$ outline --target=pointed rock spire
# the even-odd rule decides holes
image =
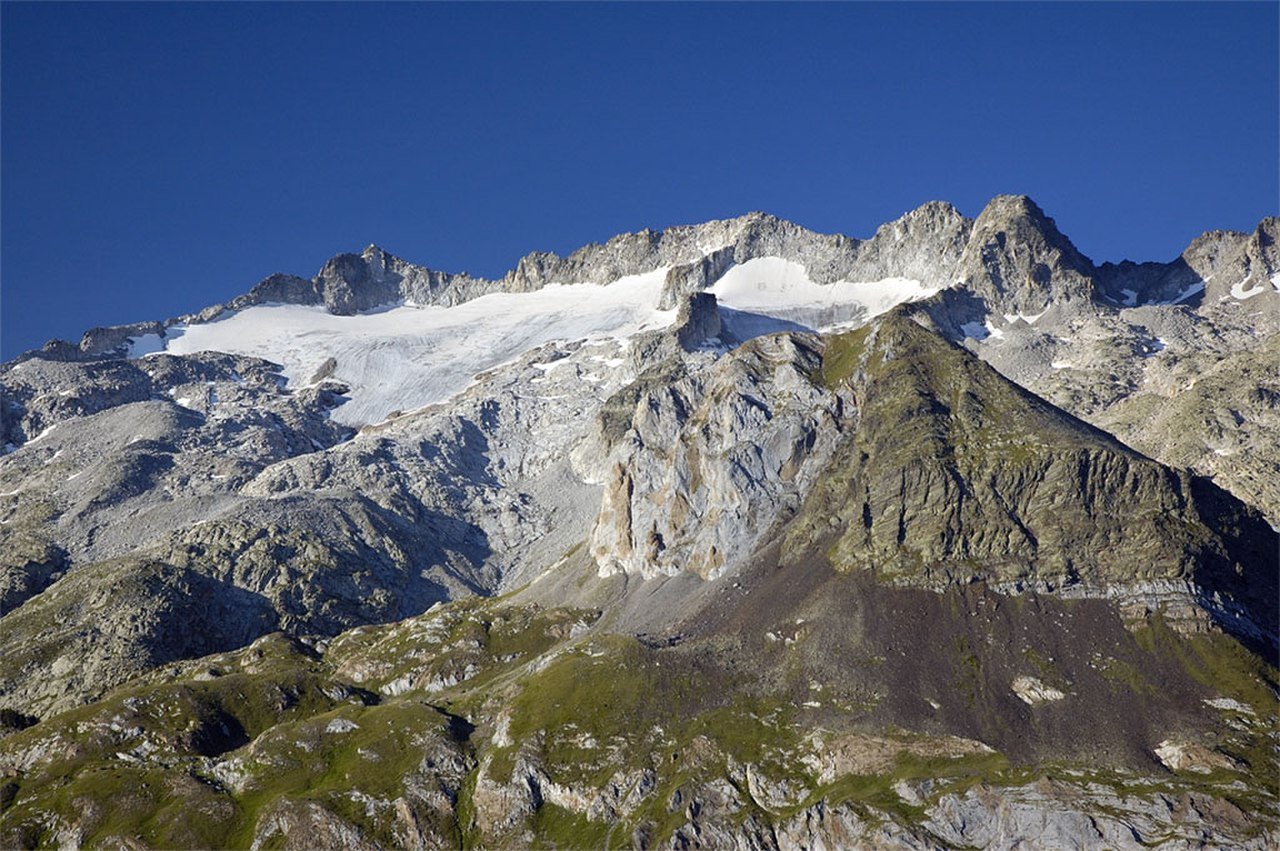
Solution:
[[[1070,241],[1034,201],[1025,195],[1000,195],[991,200],[976,219],[958,269],[958,280],[1003,312],[1032,313],[1043,311],[1051,302],[1088,300],[1092,297],[1094,266]]]

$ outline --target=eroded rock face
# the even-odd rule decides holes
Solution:
[[[552,283],[607,283],[623,276],[669,269],[660,307],[675,309],[689,295],[710,287],[731,267],[763,256],[799,263],[817,283],[906,277],[943,292],[921,308],[936,328],[970,348],[1010,378],[1086,420],[1110,430],[1167,464],[1190,465],[1277,520],[1274,441],[1258,440],[1249,453],[1263,462],[1257,474],[1242,469],[1237,450],[1212,424],[1189,414],[1174,428],[1157,433],[1142,428],[1152,410],[1194,388],[1198,376],[1214,371],[1230,385],[1254,381],[1241,368],[1217,365],[1243,357],[1280,331],[1280,264],[1276,249],[1277,219],[1267,218],[1250,234],[1213,230],[1194,241],[1180,257],[1169,263],[1094,264],[1082,255],[1034,202],[1024,196],[998,196],[972,221],[945,203],[931,202],[880,228],[869,240],[823,235],[761,213],[703,224],[621,235],[601,245],[589,245],[564,258],[545,253],[531,253],[503,278],[492,281],[415,266],[376,247],[332,258],[312,280],[275,274],[238,299],[180,319],[91,330],[78,347],[54,342],[41,355],[51,361],[122,355],[131,339],[153,335],[160,340],[175,322],[205,322],[234,310],[268,302],[322,305],[343,315],[394,303],[454,305],[491,292],[528,292]],[[1244,417],[1250,425],[1233,433],[1253,435],[1270,427],[1270,407],[1253,427],[1248,413],[1219,406],[1212,416]],[[24,437],[0,411],[7,440],[18,445]]]
[[[1059,701],[1064,699],[1068,696],[1062,691],[1045,683],[1038,678],[1023,675],[1015,678],[1011,686],[1013,692],[1024,702],[1032,706],[1048,702]]]
[[[1241,499],[1260,508],[1273,526],[1280,526],[1280,467],[1273,449],[1280,444],[1280,336],[1272,336],[1245,350],[1222,358],[1215,363],[1211,358],[1190,356],[1148,370],[1140,389],[1091,415],[1090,419],[1137,449],[1173,466],[1189,468],[1199,475],[1206,476]]]
[[[978,787],[964,794],[944,797],[933,810],[925,826],[940,839],[950,844],[997,848],[1017,848],[1029,842],[1054,846],[1141,848],[1154,840],[1174,848],[1196,848],[1203,840],[1199,823],[1187,819],[1187,808],[1195,803],[1185,798],[1176,804],[1160,796],[1120,796],[1102,786],[1076,788],[1060,783],[1046,782],[1016,789],[1000,790]],[[1245,841],[1245,847],[1263,848],[1267,840],[1261,837]],[[1235,816],[1217,804],[1218,815],[1229,824]]]
[[[847,419],[843,400],[815,380],[821,365],[821,341],[815,337],[784,335],[754,340],[703,369],[671,382],[649,382],[643,374],[632,394],[635,398],[629,424],[608,456],[610,467],[600,512],[591,536],[591,550],[604,577],[621,571],[647,577],[690,571],[706,579],[716,578],[742,561],[796,508],[834,448]]]
[[[549,345],[488,376],[450,405],[399,416],[352,439],[323,417],[343,388],[324,383],[289,393],[264,362],[219,355],[73,363],[26,360],[8,371],[14,434],[53,428],[5,460],[11,498],[4,597],[16,606],[61,582],[61,590],[0,629],[55,617],[66,626],[22,647],[23,660],[80,647],[68,638],[91,622],[127,617],[132,597],[103,598],[102,612],[68,603],[84,595],[77,567],[111,558],[121,574],[162,564],[203,577],[224,606],[244,605],[249,618],[203,649],[217,649],[274,628],[325,633],[414,614],[444,599],[503,590],[526,582],[586,538],[603,575],[719,577],[734,571],[809,499],[815,506],[786,535],[800,549],[826,540],[842,566],[868,566],[892,582],[930,586],[983,578],[1014,593],[1031,588],[1123,596],[1139,608],[1177,610],[1186,628],[1223,627],[1265,642],[1271,633],[1257,567],[1269,558],[1263,525],[1222,493],[1128,451],[1022,392],[901,316],[834,343],[803,333],[762,337],[726,354],[712,296],[689,296],[674,328],[622,343]],[[107,639],[99,691],[161,659],[192,651],[158,618],[113,654]],[[29,678],[24,661],[11,680],[15,702],[44,711],[95,693],[85,677]],[[71,379],[87,388],[64,396],[47,389]],[[1137,586],[1175,581],[1154,597]],[[91,408],[69,407],[60,399],[92,401]],[[50,463],[66,466],[62,478],[48,476]]]

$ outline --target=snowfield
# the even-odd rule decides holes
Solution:
[[[318,306],[281,305],[252,307],[215,322],[170,328],[166,350],[177,355],[212,350],[260,357],[280,364],[291,388],[305,386],[329,357],[337,361],[332,377],[351,386],[350,401],[334,410],[333,419],[352,426],[382,421],[394,410],[406,411],[449,399],[469,386],[477,374],[512,360],[531,349],[551,341],[631,336],[639,331],[666,327],[675,320],[675,311],[656,311],[666,269],[625,278],[608,285],[551,285],[530,293],[495,293],[454,306],[397,307],[353,316],[334,316]]]
[[[912,279],[894,278],[871,282],[840,281],[829,285],[818,284],[810,279],[803,265],[780,258],[767,257],[754,259],[730,268],[710,289],[720,305],[746,313],[760,314],[804,326],[814,330],[826,330],[843,325],[863,323],[901,303],[922,299],[939,291]]]
[[[210,323],[173,326],[162,341],[152,335],[133,341],[131,352],[136,357],[162,351],[180,355],[210,350],[260,357],[279,364],[292,389],[311,384],[329,357],[336,361],[331,377],[350,386],[349,401],[333,411],[334,420],[354,426],[383,421],[393,411],[407,411],[448,400],[471,384],[477,374],[511,361],[531,349],[550,342],[630,337],[638,332],[670,327],[677,312],[657,310],[667,268],[644,274],[625,277],[608,284],[551,285],[529,293],[492,293],[452,307],[399,305],[352,316],[332,315],[321,306],[265,305],[251,307]],[[729,269],[711,289],[723,307],[722,318],[729,331],[739,340],[784,329],[826,330],[863,323],[902,302],[924,298],[937,291],[905,278],[823,285],[812,282],[802,265],[779,258],[758,258]]]

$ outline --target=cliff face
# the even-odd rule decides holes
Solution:
[[[1015,593],[1033,589],[1092,596],[1142,595],[1143,589],[1169,588],[1226,600],[1211,615],[1256,639],[1275,634],[1276,539],[1262,516],[1207,481],[1167,468],[1013,384],[981,361],[898,312],[857,331],[824,339],[789,334],[753,341],[700,372],[653,371],[614,397],[608,421],[615,432],[601,509],[590,545],[604,577],[619,571],[648,578],[690,571],[706,579],[720,576],[764,543],[780,535],[790,559],[821,552],[839,570],[867,570],[897,585],[933,588],[982,581]]]
[[[648,373],[610,400],[605,428],[613,431],[602,505],[589,542],[603,577],[620,571],[646,577],[690,571],[705,579],[714,579],[741,564],[779,523],[795,510],[833,450],[847,416],[841,399],[812,381],[821,364],[821,341],[809,336],[785,335],[755,339],[704,370],[676,377],[659,369]]]
[[[956,277],[965,288],[986,301],[991,308],[1001,313],[1018,314],[1039,314],[1053,303],[1090,302],[1094,295],[1092,262],[1082,255],[1035,203],[1025,196],[998,196],[989,203],[975,221],[968,242],[960,259]]]

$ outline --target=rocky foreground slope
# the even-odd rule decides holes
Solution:
[[[498,282],[430,271],[373,249],[332,259],[313,280],[275,275],[231,303],[178,319],[90,331],[78,345],[56,342],[0,367],[0,736],[0,836],[5,846],[110,844],[144,847],[801,847],[878,846],[1269,847],[1280,841],[1277,685],[1280,453],[1280,275],[1273,218],[1252,234],[1207,233],[1171,264],[1092,264],[1028,198],[1000,196],[975,221],[931,203],[861,240],[816,234],[764,215],[623,236],[565,257],[532,254]]]

